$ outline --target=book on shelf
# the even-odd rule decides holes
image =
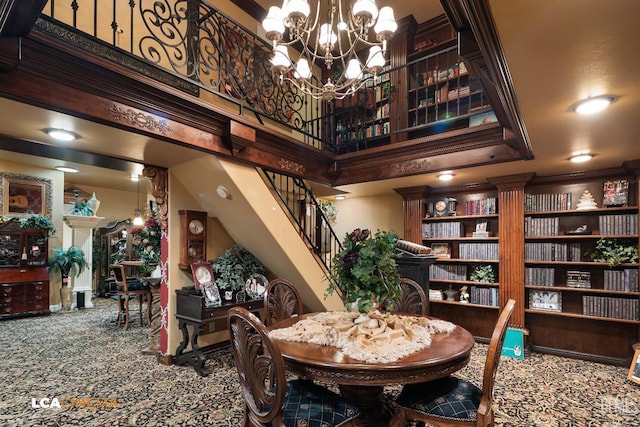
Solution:
[[[430,289],[429,292],[429,300],[443,300],[443,296],[441,291],[436,289]]]

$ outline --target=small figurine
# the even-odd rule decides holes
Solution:
[[[463,286],[460,290],[459,297],[461,303],[469,303],[469,295],[467,291],[467,286]]]
[[[587,190],[585,190],[580,198],[579,202],[577,204],[577,210],[583,210],[596,209],[597,205],[592,194]]]

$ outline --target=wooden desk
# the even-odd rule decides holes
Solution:
[[[335,347],[276,339],[287,367],[290,371],[300,376],[320,381],[338,384],[344,397],[361,408],[364,426],[388,426],[393,410],[385,406],[383,399],[383,390],[385,385],[415,383],[432,380],[450,375],[468,364],[474,343],[473,335],[457,325],[453,332],[446,334],[435,334],[429,347],[391,363],[366,363],[346,356]],[[271,329],[285,328],[313,314],[306,314],[296,318],[290,318],[273,325]]]
[[[257,315],[263,307],[263,299],[235,303],[227,302],[217,307],[205,307],[204,298],[199,290],[191,289],[176,290],[176,315],[183,338],[177,349],[173,364],[181,365],[187,363],[193,366],[197,373],[202,376],[207,376],[204,367],[206,360],[203,349],[198,344],[198,337],[204,332],[207,325],[214,325],[215,321],[227,318],[227,311],[232,307],[238,306],[243,307]],[[184,352],[189,342],[191,344],[192,352]],[[189,333],[188,324],[193,328],[193,334]]]

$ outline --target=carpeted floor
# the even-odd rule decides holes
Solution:
[[[225,349],[218,350],[207,363],[208,377],[199,377],[191,367],[167,366],[159,364],[154,357],[140,354],[147,347],[149,329],[133,324],[127,332],[113,325],[116,309],[111,300],[96,300],[96,308],[55,314],[48,316],[0,321],[0,341],[2,345],[2,361],[0,365],[0,426],[241,426],[243,402],[230,353]],[[640,426],[640,386],[626,380],[628,369],[531,353],[525,360],[503,358],[496,382],[497,426],[563,426]],[[486,346],[479,344],[474,349],[472,361],[459,375],[477,382],[482,374]],[[65,408],[45,408],[38,404],[42,398],[57,399]],[[388,388],[387,397],[392,400],[398,389]],[[83,407],[88,403],[95,407]]]

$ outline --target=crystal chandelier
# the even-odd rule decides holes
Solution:
[[[272,42],[274,53],[271,62],[281,82],[289,81],[304,93],[318,99],[330,100],[343,98],[353,94],[379,73],[386,63],[385,57],[388,39],[392,37],[397,27],[391,7],[384,6],[379,11],[374,0],[356,0],[348,14],[346,21],[341,0],[327,2],[325,23],[319,24],[322,8],[319,0],[317,5],[313,21],[308,18],[311,12],[308,0],[284,0],[282,7],[272,6],[262,24],[267,38]],[[291,45],[301,53],[295,64],[289,56],[288,49]],[[323,63],[326,68],[326,73],[333,76],[325,80],[312,74],[317,70],[321,74]],[[367,58],[363,65],[358,55],[369,46]],[[376,35],[376,41],[368,41],[368,33],[372,26]],[[288,41],[284,41],[286,28],[288,31]]]

